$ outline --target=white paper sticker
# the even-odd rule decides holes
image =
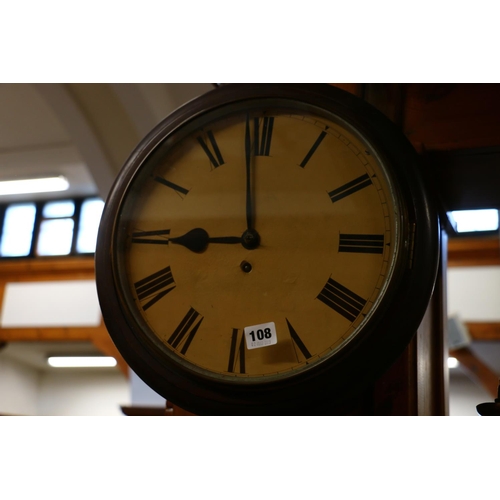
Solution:
[[[273,345],[277,343],[277,337],[275,324],[276,323],[272,322],[262,324],[250,326],[244,328],[244,332],[246,341],[247,349],[253,349]]]

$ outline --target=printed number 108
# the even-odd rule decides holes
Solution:
[[[251,336],[253,343],[257,340],[269,339],[272,337],[271,330],[270,328],[265,328],[264,330],[260,329],[259,329],[255,332],[253,331],[247,333]]]

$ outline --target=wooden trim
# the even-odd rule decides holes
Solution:
[[[500,238],[495,237],[493,238],[450,238],[448,242],[448,267],[474,266],[483,266],[500,265]]]
[[[195,416],[195,414],[189,412],[175,405],[173,405],[167,401],[166,407],[159,406],[121,406],[121,409],[124,414],[128,416]]]
[[[441,256],[436,285],[424,317],[414,337],[403,354],[384,375],[376,382],[373,395],[375,415],[448,415],[448,373],[445,362],[447,355],[447,347],[445,334],[447,285],[446,280],[447,241],[443,231],[440,249]],[[364,99],[383,113],[397,125],[402,127],[405,117],[406,86],[401,84],[364,84]]]
[[[93,336],[108,332],[102,323],[97,327],[59,327],[37,328],[0,328],[0,341],[12,342],[27,341],[91,341]]]
[[[447,364],[448,352],[447,324],[448,318],[447,299],[448,295],[447,268],[447,255],[448,239],[446,233],[442,229],[441,234],[440,263],[434,291],[429,304],[430,322],[425,340],[417,336],[421,344],[419,355],[419,364],[417,371],[419,377],[424,379],[425,383],[420,382],[418,395],[419,405],[419,415],[449,415],[449,372]],[[424,320],[422,325],[417,332],[418,336],[421,328],[426,324]]]
[[[178,406],[174,405],[173,404],[171,409],[169,408],[167,406],[166,413],[167,414],[169,414],[173,416],[196,416],[195,414],[183,409]],[[171,413],[167,413],[170,411],[171,410]]]
[[[330,85],[341,89],[357,96],[358,97],[362,98],[364,91],[363,86],[364,88],[364,85],[359,83],[331,83]]]
[[[167,411],[161,406],[158,407],[154,406],[121,406],[121,409],[124,415],[129,416],[165,416]]]
[[[500,322],[467,322],[465,324],[473,341],[500,341]]]
[[[47,280],[46,275],[51,275],[52,279],[57,279],[62,277],[65,279],[73,279],[73,276],[84,277],[94,277],[94,260],[93,256],[87,256],[83,257],[43,257],[20,259],[4,259],[0,260],[0,281],[4,282],[11,281],[24,281]]]

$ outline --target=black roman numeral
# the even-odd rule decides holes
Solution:
[[[153,305],[175,288],[175,284],[170,267],[169,266],[139,281],[134,284],[139,301],[147,301],[142,307],[144,311]]]
[[[169,228],[164,230],[148,231],[133,231],[131,241],[132,243],[153,244],[159,244],[168,245],[169,241],[168,235],[170,234]]]
[[[383,254],[384,239],[384,235],[356,234],[340,234],[339,245],[339,252],[361,253]]]
[[[153,176],[153,179],[158,182],[172,189],[181,194],[187,195],[189,192],[189,190],[185,188],[167,180],[162,177],[158,176]]]
[[[329,307],[343,316],[350,321],[354,321],[361,312],[367,301],[330,278],[321,292],[317,297],[320,300]]]
[[[328,129],[328,127],[326,127],[325,131],[322,131],[309,151],[304,158],[300,164],[301,167],[304,168],[311,158],[325,137],[327,133],[326,134],[326,129]]]
[[[212,131],[207,131],[206,134],[208,138],[210,145],[212,146],[213,152],[210,150],[207,144],[201,136],[198,136],[197,139],[199,143],[208,157],[215,169],[224,163],[224,161]]]
[[[265,117],[261,120],[258,118],[254,118],[254,156],[270,156],[270,151],[273,128],[274,121],[274,117]],[[260,133],[260,125],[262,122],[262,130]]]
[[[176,329],[167,341],[175,349],[182,344],[181,354],[185,354],[187,351],[199,327],[203,320],[203,318],[192,306]]]
[[[236,371],[236,367],[239,360],[239,373],[245,373],[245,344],[243,331],[239,336],[239,329],[233,329],[232,334],[230,352],[228,366],[228,372],[233,373]],[[239,343],[238,342],[238,337],[240,336]]]
[[[367,173],[359,177],[328,193],[333,203],[358,191],[372,184],[372,182]]]
[[[303,342],[298,335],[295,330],[290,323],[287,318],[285,318],[287,323],[287,324],[296,354],[297,360],[298,360],[297,352],[296,352],[296,348],[297,346],[303,356],[307,359],[311,357],[310,353]]]

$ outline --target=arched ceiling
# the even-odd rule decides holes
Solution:
[[[212,89],[212,84],[109,84],[105,83],[87,84],[0,84],[0,180],[15,178],[60,174],[66,176],[70,183],[70,189],[60,196],[78,196],[99,195],[104,198],[122,165],[134,147],[158,122],[183,103]],[[1,200],[7,202],[25,199],[29,197],[19,195]],[[54,194],[40,195],[36,199],[52,198]]]

